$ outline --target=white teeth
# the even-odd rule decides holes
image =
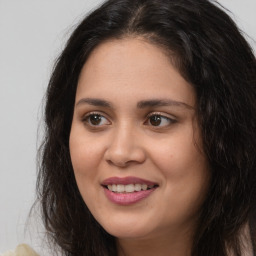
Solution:
[[[113,185],[108,185],[107,187],[110,191],[120,193],[125,193],[123,192],[129,193],[138,192],[142,190],[144,191],[148,189],[150,189],[154,187],[154,185],[138,184],[130,184],[126,185],[120,184],[111,184]]]
[[[141,184],[135,184],[135,185],[134,188],[135,186],[135,191],[141,191]]]
[[[120,186],[118,183],[117,188],[117,192],[120,193],[124,192],[124,185],[120,184]]]
[[[147,190],[147,185],[146,184],[142,184],[142,190]]]
[[[125,185],[125,192],[129,193],[134,192],[134,185],[132,184],[128,184],[130,185]]]
[[[116,192],[117,191],[117,187],[114,183],[112,186],[112,190],[110,191]]]

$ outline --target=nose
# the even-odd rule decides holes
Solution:
[[[124,168],[132,164],[140,164],[144,162],[146,158],[146,154],[143,145],[143,141],[140,135],[135,131],[137,130],[130,127],[121,127],[114,131],[111,137],[109,145],[105,152],[105,159],[108,163],[119,167]]]

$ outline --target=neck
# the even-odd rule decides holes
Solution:
[[[162,236],[157,237],[147,238],[148,239],[143,238],[129,239],[131,238],[118,239],[117,242],[118,256],[139,256],[143,255],[152,256],[170,256],[168,255],[177,256],[190,256],[191,252],[192,240],[190,235],[182,233],[184,234],[175,234],[171,236],[168,234]]]

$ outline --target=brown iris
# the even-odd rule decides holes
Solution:
[[[89,120],[92,125],[99,125],[101,123],[102,117],[100,115],[96,114],[93,114],[89,116]]]
[[[157,115],[153,115],[155,116],[151,116],[149,119],[150,124],[154,126],[159,126],[160,125],[162,120],[161,116]]]

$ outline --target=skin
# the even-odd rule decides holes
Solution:
[[[179,73],[173,66],[164,51],[140,38],[126,38],[115,40],[107,41],[98,46],[91,54],[81,71],[76,96],[74,112],[70,136],[70,148],[71,158],[78,187],[83,198],[90,211],[105,230],[117,238],[117,246],[119,254],[132,256],[141,255],[190,255],[192,239],[201,206],[207,192],[210,176],[206,159],[201,150],[201,138],[196,115],[196,96],[193,88]],[[155,182],[159,185],[150,196],[132,205],[119,205],[112,202],[105,196],[104,189],[101,185],[104,180],[110,177],[126,177],[133,176]],[[149,104],[143,107],[138,107],[142,101],[159,100],[167,101],[172,104],[161,106],[153,106]],[[100,99],[108,102],[111,106],[100,106],[90,99]],[[93,113],[102,118],[95,125]],[[153,122],[151,115],[158,118],[158,123]]]

